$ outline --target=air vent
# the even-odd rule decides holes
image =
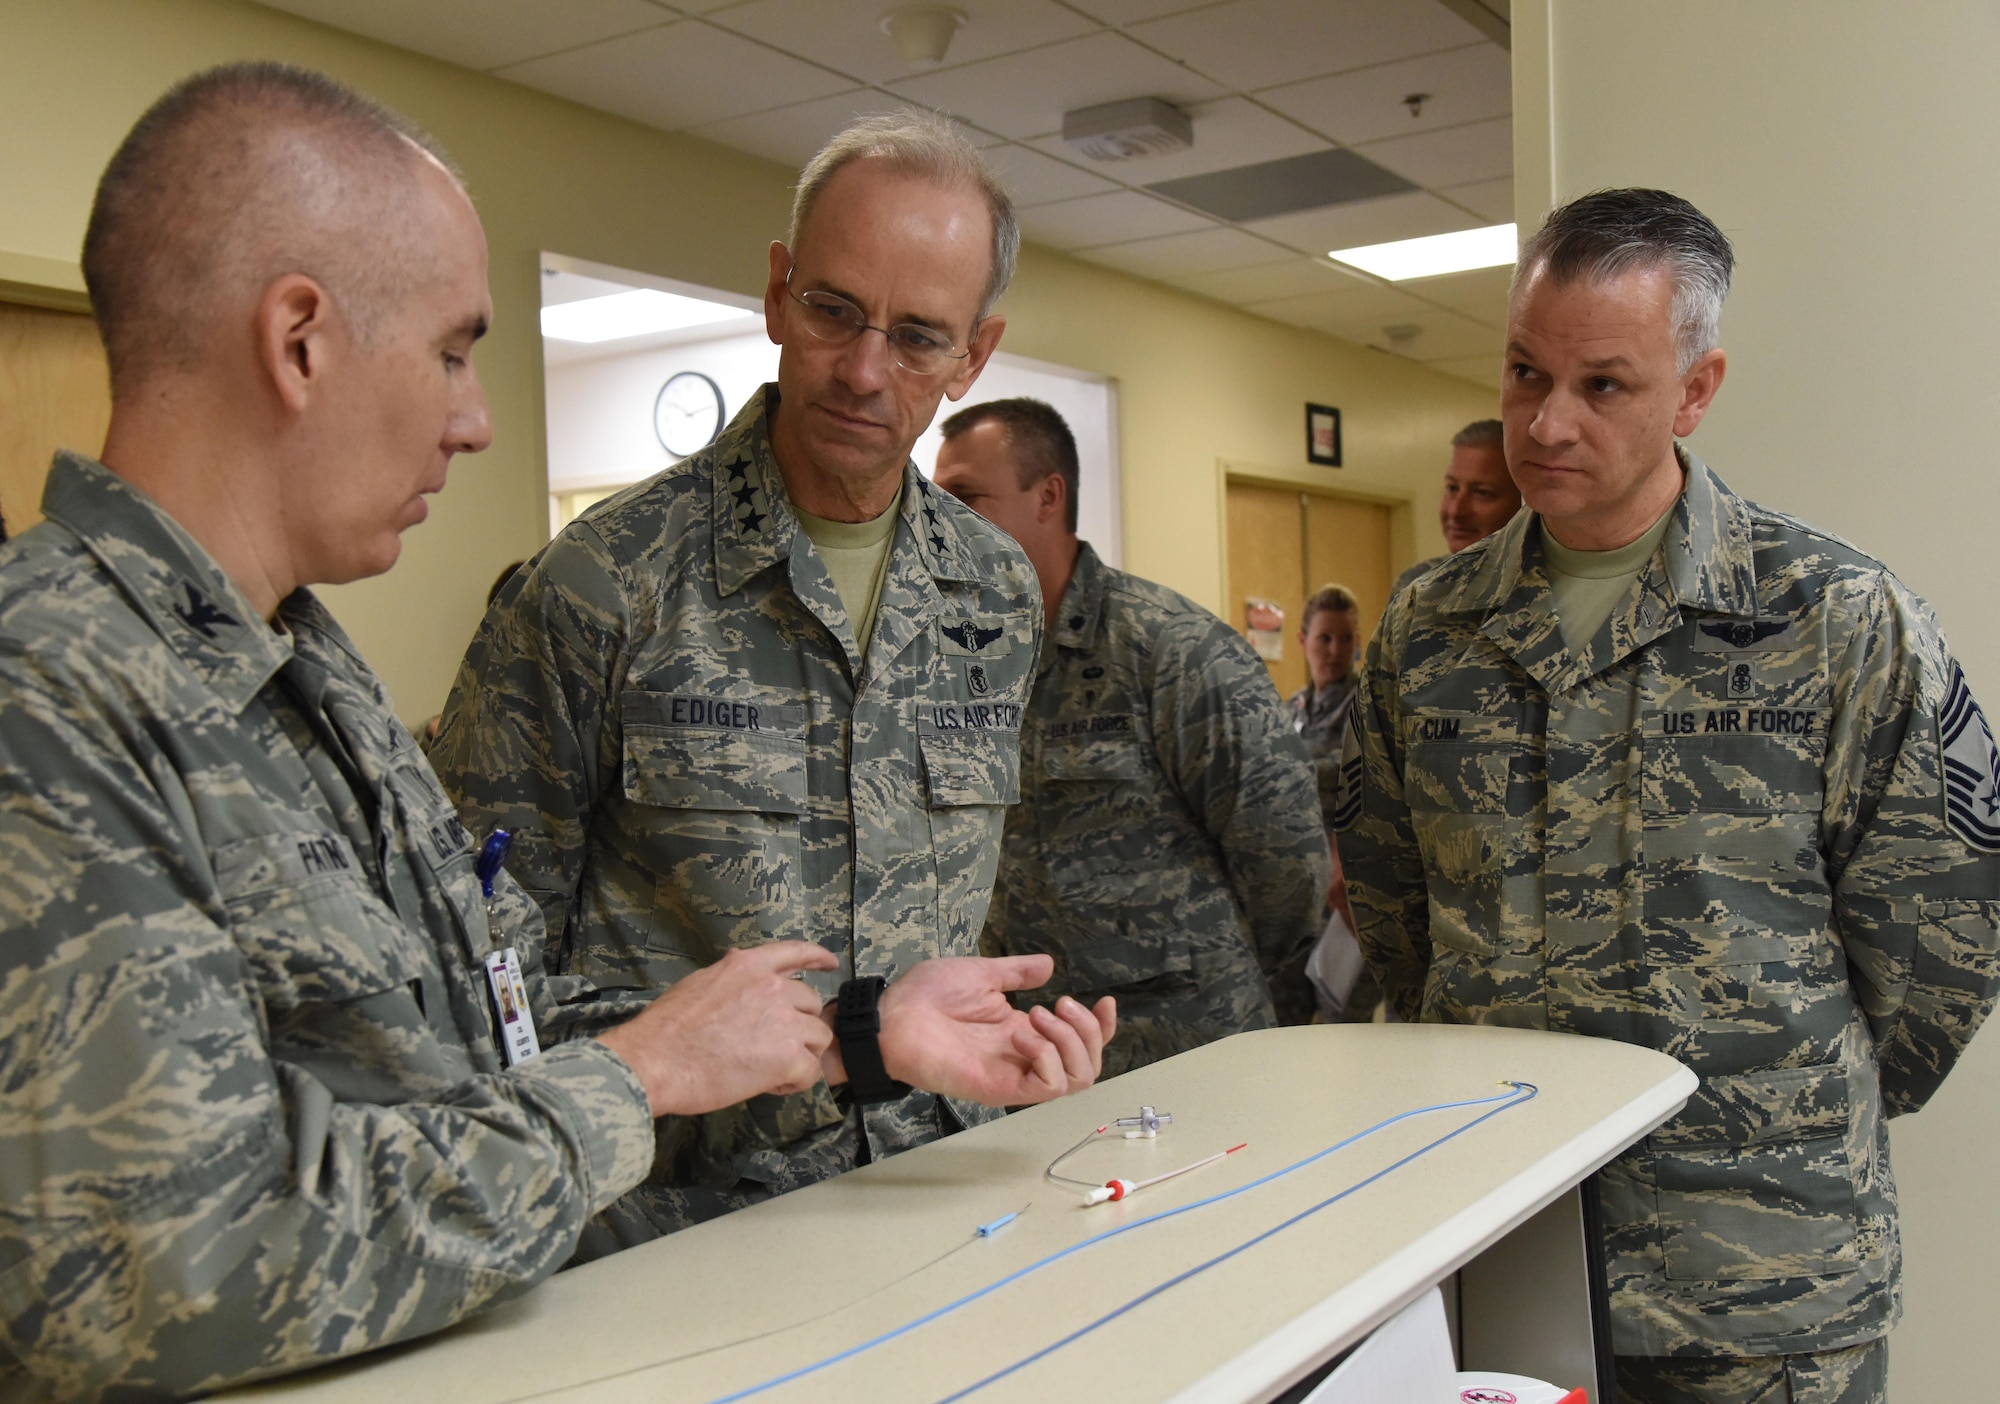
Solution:
[[[1418,186],[1346,149],[1327,150],[1158,183],[1144,188],[1214,216],[1231,221],[1252,220],[1416,190]]]
[[[1088,158],[1100,161],[1118,161],[1185,150],[1193,145],[1192,123],[1186,113],[1161,99],[1146,96],[1064,113],[1062,133],[1064,141]]]

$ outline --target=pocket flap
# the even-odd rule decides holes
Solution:
[[[935,808],[1011,805],[1019,801],[1019,755],[1010,735],[1008,744],[972,732],[955,735],[920,735],[919,742],[929,789],[930,805]]]
[[[804,738],[749,731],[637,727],[627,724],[624,734],[623,784],[626,797],[636,803],[667,808],[748,811],[798,815],[806,811],[806,766]]]
[[[1658,1149],[1682,1149],[1706,1146],[1740,1147],[1801,1141],[1847,1133],[1851,1101],[1846,1066],[1837,1063],[1803,1068],[1787,1068],[1705,1077],[1679,1116],[1651,1134],[1651,1144]]]
[[[1129,733],[1092,739],[1079,738],[1043,745],[1040,762],[1042,773],[1049,779],[1081,781],[1133,781],[1146,779],[1150,773],[1147,759],[1137,739]]]
[[[232,937],[252,969],[265,1005],[280,1012],[311,1004],[346,1002],[418,984],[426,973],[426,962],[411,946],[411,937],[362,877],[344,840],[335,835],[300,832],[260,836],[221,847],[212,858],[229,915]],[[333,855],[345,854],[345,867]]]

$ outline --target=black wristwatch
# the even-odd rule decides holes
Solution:
[[[911,1092],[909,1085],[892,1079],[886,1070],[879,1043],[880,1024],[879,999],[888,981],[880,976],[850,979],[839,987],[833,1025],[846,1073],[848,1098],[856,1104],[867,1105],[897,1100]]]

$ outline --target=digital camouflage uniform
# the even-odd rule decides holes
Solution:
[[[1044,642],[1022,741],[1022,803],[1007,815],[1004,857],[983,944],[989,954],[1051,953],[1056,974],[1036,998],[1117,996],[1120,1026],[1103,1059],[1106,1077],[1241,1031],[1268,1027],[1277,1022],[1306,1023],[1315,1005],[1303,964],[1320,927],[1330,865],[1311,770],[1261,661],[1227,624],[1170,590],[1105,566],[1084,543],[1052,632]]]
[[[798,524],[768,442],[765,387],[711,446],[587,511],[510,583],[488,615],[455,684],[432,760],[470,822],[515,833],[509,868],[543,907],[551,968],[608,987],[663,988],[736,948],[778,939],[816,940],[842,957],[843,969],[806,977],[826,997],[850,974],[894,977],[927,957],[975,954],[997,861],[1004,806],[1017,799],[1018,729],[1040,635],[1041,604],[1032,569],[1015,544],[908,468],[866,662],[829,573]],[[1000,1115],[997,1111],[920,1092],[852,1114],[825,1084],[800,1094],[764,1097],[699,1118],[662,1118],[653,1176],[585,1239],[586,1255],[642,1240]]]
[[[1292,695],[1287,704],[1294,724],[1314,766],[1324,824],[1329,838],[1353,816],[1345,811],[1359,805],[1361,760],[1353,735],[1355,716],[1354,706],[1360,675],[1358,667],[1326,690],[1316,690],[1310,682]],[[1348,991],[1337,1022],[1370,1022],[1381,1001],[1381,988],[1373,974],[1363,967]],[[1322,939],[1339,939],[1351,953],[1351,938],[1343,925]],[[1332,1006],[1322,1005],[1322,1014],[1329,1014]]]
[[[644,1175],[654,1142],[645,1093],[624,1062],[598,1042],[575,1040],[506,1072],[497,1058],[480,964],[490,933],[464,830],[370,671],[309,591],[291,594],[268,627],[203,550],[148,500],[95,463],[63,454],[52,467],[39,524],[0,555],[0,1080],[0,1393],[9,1398],[155,1397],[207,1389],[432,1332],[546,1277],[569,1256],[586,1221]],[[541,932],[535,907],[504,877],[496,896],[506,938],[532,954]],[[528,977],[545,1047],[600,1010],[553,1006],[537,965]]]
[[[1921,1108],[1951,1067],[1994,999],[2000,866],[1994,744],[1927,607],[1876,562],[1836,539],[1737,497],[1688,455],[1687,482],[1660,550],[1579,658],[1552,617],[1535,513],[1454,557],[1393,602],[1369,654],[1362,696],[1364,803],[1341,843],[1364,948],[1404,1017],[1554,1029],[1639,1043],[1675,1055],[1703,1078],[1687,1108],[1602,1172],[1616,1349],[1621,1355],[1758,1356],[1834,1350],[1880,1338],[1899,1316],[1899,1242],[1885,1118]]]
[[[1329,833],[1344,825],[1343,806],[1359,805],[1360,757],[1350,738],[1354,717],[1353,704],[1360,676],[1358,668],[1327,689],[1317,692],[1310,683],[1293,694],[1286,704],[1296,733],[1303,743],[1314,768],[1324,825]]]

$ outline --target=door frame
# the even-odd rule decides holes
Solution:
[[[1362,484],[1328,483],[1325,468],[1288,467],[1217,458],[1214,476],[1219,571],[1216,596],[1228,612],[1234,608],[1229,593],[1230,570],[1228,490],[1231,483],[1270,487],[1374,505],[1390,507],[1389,523],[1391,580],[1418,559],[1414,534],[1414,494],[1406,490],[1377,488]],[[1241,626],[1229,612],[1224,614],[1225,621],[1240,632]]]

